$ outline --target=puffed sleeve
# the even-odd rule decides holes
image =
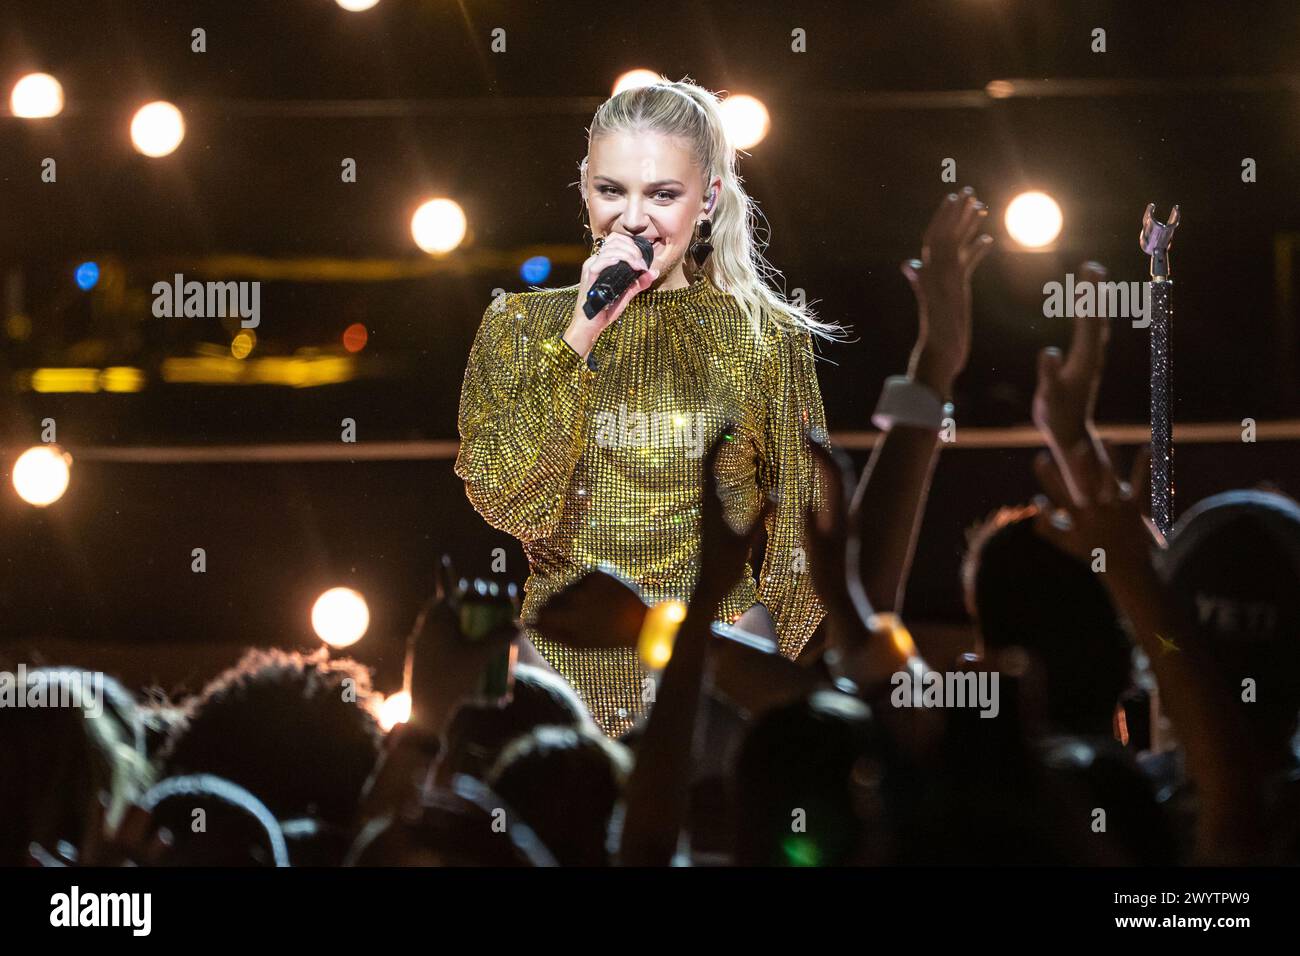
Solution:
[[[585,427],[596,374],[558,333],[546,333],[530,318],[522,295],[504,292],[488,307],[472,346],[461,393],[458,420],[461,443],[453,471],[465,482],[468,499],[488,523],[526,543],[550,536],[562,515],[569,483],[584,448]]]
[[[758,598],[774,616],[781,654],[795,658],[824,616],[824,609],[815,590],[810,569],[810,553],[804,538],[804,512],[807,507],[824,508],[824,493],[813,457],[804,444],[804,433],[811,428],[826,434],[824,409],[814,364],[810,333],[781,331],[771,336],[761,378],[767,396],[763,447],[757,463],[759,492],[776,495],[778,503],[766,526],[767,544],[759,579]]]

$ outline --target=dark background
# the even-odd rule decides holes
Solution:
[[[1147,278],[1136,238],[1144,205],[1181,203],[1184,220],[1174,247],[1178,420],[1234,422],[1298,417],[1295,301],[1285,291],[1294,256],[1279,251],[1300,222],[1300,6],[1288,2],[1176,3],[953,0],[949,2],[609,4],[384,0],[368,13],[345,13],[330,0],[27,2],[0,6],[0,91],[30,69],[54,73],[68,98],[63,115],[36,123],[0,115],[0,282],[19,274],[30,339],[1,338],[0,637],[292,644],[309,636],[305,610],[322,587],[347,582],[370,595],[373,653],[410,623],[439,549],[452,552],[464,570],[486,573],[492,547],[507,546],[512,580],[526,577],[521,550],[474,515],[446,459],[400,462],[155,465],[79,459],[66,498],[43,512],[21,505],[7,481],[13,455],[38,439],[40,419],[54,416],[65,448],[338,441],[340,418],[356,418],[361,442],[456,438],[455,413],[466,351],[494,288],[525,289],[518,265],[543,250],[557,263],[545,286],[575,283],[585,244],[576,179],[590,117],[621,72],[640,66],[765,101],[773,130],[738,167],[770,225],[769,260],[828,317],[853,326],[857,342],[824,348],[820,379],[832,432],[864,431],[883,377],[902,371],[915,330],[914,303],[896,264],[919,251],[919,235],[947,185],[938,176],[945,156],[990,205],[997,247],[975,278],[975,350],[955,396],[960,430],[1026,422],[1038,348],[1068,341],[1068,321],[1043,319],[1041,287],[1092,257],[1107,263],[1115,280]],[[371,334],[354,382],[310,389],[150,384],[137,394],[39,395],[16,386],[17,371],[49,365],[142,366],[230,338],[217,321],[153,319],[147,290],[175,264],[214,254],[429,262],[410,242],[409,214],[426,195],[454,196],[471,221],[466,244],[420,278],[383,282],[264,282],[256,356],[336,348],[344,327],[361,320]],[[955,575],[964,528],[980,515],[1033,493],[1026,449],[963,450],[959,443],[942,455],[906,611],[916,620],[961,621]],[[1179,501],[1266,478],[1294,493],[1294,444],[1180,446]],[[1146,415],[1147,339],[1117,322],[1098,414],[1103,422],[1142,422]],[[1025,187],[1046,189],[1062,204],[1066,226],[1053,253],[1014,251],[1000,227],[1006,202]],[[172,156],[150,160],[133,152],[126,131],[134,108],[152,98],[169,98],[186,113],[187,137]],[[117,293],[78,291],[71,273],[86,258],[122,277]],[[982,93],[991,80],[1033,80],[1023,95],[994,100]],[[209,573],[190,573],[190,548],[208,549]],[[58,158],[58,183],[39,182],[42,157]],[[358,183],[340,182],[341,158],[357,159]],[[1090,52],[1092,28],[1106,28],[1108,53]],[[790,31],[807,30],[808,53],[791,53]],[[207,53],[190,52],[192,28],[207,30]],[[1241,182],[1242,158],[1257,160],[1258,183]],[[490,31],[507,30],[507,53],[490,52]]]

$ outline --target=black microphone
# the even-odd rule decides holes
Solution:
[[[626,261],[620,261],[603,269],[589,290],[583,308],[584,313],[588,319],[594,319],[597,314],[612,303],[616,302],[639,274]],[[643,237],[633,237],[633,241],[641,251],[648,269],[651,265],[654,255],[653,244]]]

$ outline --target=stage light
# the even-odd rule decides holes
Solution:
[[[411,232],[416,245],[427,253],[445,253],[454,249],[462,242],[467,230],[466,218],[459,204],[447,198],[438,198],[423,202],[413,215],[411,222]]]
[[[1052,243],[1059,235],[1062,229],[1063,219],[1060,207],[1052,197],[1042,191],[1029,191],[1017,195],[1007,207],[1004,220],[1007,231],[1011,238],[1020,245],[1028,249],[1039,249]]]
[[[142,106],[134,115],[130,128],[131,139],[138,152],[153,158],[162,157],[174,152],[184,138],[185,128],[183,117],[179,109],[169,102],[155,101]]]
[[[361,351],[366,345],[368,341],[368,331],[363,323],[358,322],[350,325],[344,330],[342,337],[343,347],[349,352],[355,353]]]
[[[380,0],[336,0],[336,3],[343,9],[349,12],[362,12],[370,9],[377,5]]]
[[[364,597],[357,591],[344,587],[336,587],[326,591],[318,597],[311,611],[311,620],[314,631],[323,642],[334,648],[342,648],[354,644],[365,634],[369,624],[369,611]]]
[[[145,377],[143,371],[137,368],[124,366],[117,366],[104,368],[99,375],[99,385],[102,390],[117,393],[128,393],[141,391],[145,384]]]
[[[652,85],[662,82],[660,75],[648,69],[634,69],[619,76],[614,85],[611,95],[616,95],[629,89],[633,89]]]
[[[685,617],[686,609],[682,602],[675,600],[662,601],[650,609],[646,614],[638,640],[638,652],[642,660],[648,668],[659,670],[666,666],[671,657],[678,628]]]
[[[386,732],[390,731],[398,724],[407,722],[410,718],[412,703],[410,694],[404,691],[386,697],[380,706],[378,718],[382,730]]]
[[[536,256],[528,259],[521,265],[520,274],[524,281],[533,284],[539,284],[545,281],[551,273],[552,264],[547,256]]]
[[[33,73],[24,76],[18,80],[11,91],[10,110],[15,117],[31,119],[54,117],[62,111],[64,103],[63,91],[61,85],[55,77],[44,73]]]
[[[88,261],[79,265],[75,273],[76,284],[84,291],[88,291],[98,283],[100,272],[98,264],[92,261]]]
[[[45,507],[60,499],[67,489],[70,479],[71,455],[61,450],[57,445],[43,444],[28,449],[15,462],[12,469],[12,482],[16,492],[22,500],[36,507]]]
[[[331,355],[252,358],[242,361],[228,355],[208,355],[164,358],[160,369],[162,381],[170,383],[252,385],[283,385],[301,388],[335,384],[353,380],[355,376],[355,360],[350,356]]]
[[[237,359],[245,359],[252,351],[256,343],[256,335],[250,330],[243,330],[232,338],[230,349],[231,355]]]
[[[737,149],[747,149],[763,140],[770,130],[770,117],[765,105],[757,99],[748,95],[728,96],[720,105],[723,122],[730,140]]]
[[[92,367],[43,367],[32,370],[30,374],[30,386],[33,391],[44,393],[77,392],[91,393],[99,391],[100,370]]]

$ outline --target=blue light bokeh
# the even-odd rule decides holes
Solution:
[[[92,261],[87,261],[78,266],[75,275],[76,284],[83,290],[87,291],[93,288],[99,280],[100,272],[98,264]]]

